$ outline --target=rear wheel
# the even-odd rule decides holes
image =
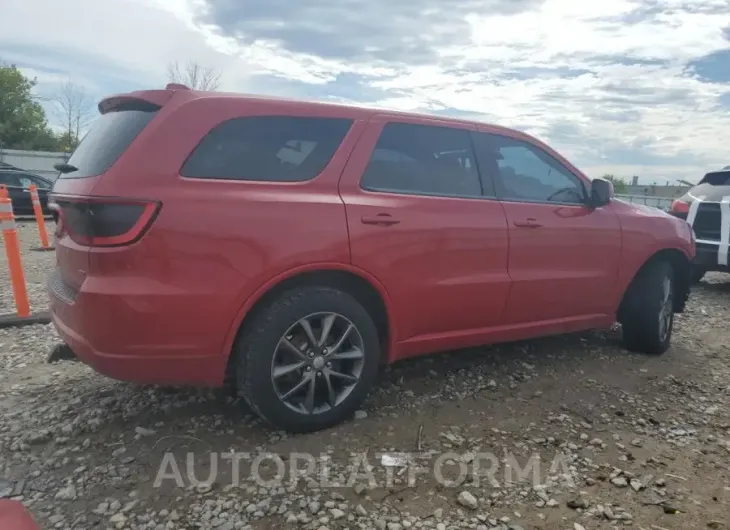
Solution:
[[[236,380],[238,391],[257,414],[277,428],[293,432],[306,432],[319,430],[341,422],[349,416],[361,405],[377,375],[380,355],[380,344],[375,324],[369,314],[359,302],[347,293],[327,287],[303,287],[284,294],[259,313],[246,329],[236,347]]]
[[[661,354],[667,351],[671,340],[674,318],[675,275],[672,267],[667,261],[656,261],[643,268],[629,289],[626,311],[622,323],[624,345],[631,351],[653,354]]]

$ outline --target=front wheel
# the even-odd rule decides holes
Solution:
[[[653,354],[661,354],[666,352],[670,343],[674,320],[675,275],[671,264],[665,261],[657,261],[645,267],[639,274],[631,286],[627,303],[627,310],[622,323],[624,345],[631,351]]]
[[[327,287],[303,287],[284,294],[264,309],[246,329],[236,347],[236,380],[238,391],[257,414],[277,428],[292,432],[311,432],[335,425],[354,413],[364,400],[378,373],[380,353],[380,342],[375,324],[366,309],[352,295]]]

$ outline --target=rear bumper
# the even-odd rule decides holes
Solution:
[[[170,300],[158,301],[157,306],[149,304],[155,296],[145,295],[132,295],[109,292],[109,284],[93,286],[94,282],[85,282],[70,300],[68,289],[54,274],[48,283],[52,321],[60,336],[80,360],[102,374],[117,380],[141,383],[190,386],[222,386],[228,360],[218,352],[205,347],[179,343],[180,334],[170,333],[170,319],[175,317],[165,312]],[[179,296],[174,303],[180,303]]]
[[[726,249],[721,247],[720,242],[701,240],[696,240],[696,254],[692,264],[710,271],[730,271],[729,262],[730,264],[730,252]]]

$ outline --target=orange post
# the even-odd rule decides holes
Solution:
[[[16,312],[19,317],[26,317],[30,316],[30,309],[20,251],[12,205],[5,186],[0,186],[0,231],[2,231],[7,256],[11,282],[16,308]]]
[[[33,208],[38,228],[42,249],[49,249],[49,242],[40,200],[38,194],[36,184],[31,184],[29,190],[30,191]]]

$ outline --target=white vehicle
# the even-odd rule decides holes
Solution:
[[[673,202],[670,213],[675,216],[685,219],[692,227],[695,235],[696,255],[693,265],[693,281],[698,283],[707,271],[730,272],[728,252],[730,244],[730,165],[725,168],[707,173],[696,186],[692,188],[683,196]]]

